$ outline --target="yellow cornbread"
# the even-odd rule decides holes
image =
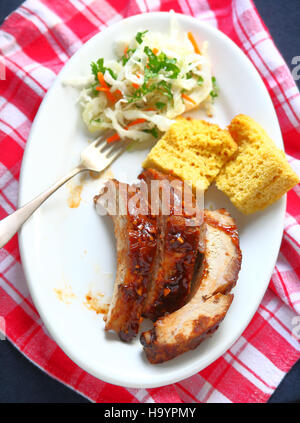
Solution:
[[[228,128],[233,138],[239,146],[238,151],[226,164],[217,177],[216,182],[217,187],[226,194],[238,209],[245,214],[249,214],[263,209],[273,203],[299,182],[299,178],[288,163],[284,152],[277,148],[272,140],[261,126],[251,118],[245,115],[238,115],[232,121]]]
[[[224,164],[234,153],[238,149],[236,144],[227,130],[222,130],[218,125],[200,120],[192,120],[180,118],[170,128],[165,134],[157,143],[151,151],[143,163],[143,168],[155,168],[165,173],[171,173],[184,180],[191,182],[193,189],[207,189],[210,184],[215,178]]]

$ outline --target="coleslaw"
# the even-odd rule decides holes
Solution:
[[[184,33],[178,26],[175,14],[171,14],[170,29],[168,34],[164,34],[145,30],[139,32],[132,38],[121,39],[116,42],[116,52],[117,60],[104,61],[103,57],[91,63],[91,75],[88,79],[68,81],[70,85],[82,88],[79,97],[83,120],[90,132],[113,130],[113,135],[106,141],[111,142],[121,139],[127,139],[139,141],[146,141],[157,138],[170,127],[176,117],[204,102],[209,103],[218,93],[215,79],[211,73],[211,67],[207,52],[207,42],[203,42],[200,50],[192,33]]]

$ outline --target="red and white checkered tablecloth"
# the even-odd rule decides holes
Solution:
[[[134,14],[173,9],[177,12],[192,16],[222,30],[244,51],[259,71],[270,94],[278,116],[289,160],[294,169],[300,171],[300,152],[299,143],[300,121],[300,95],[286,64],[274,44],[267,29],[258,14],[252,0],[131,0],[127,1],[111,0],[28,0],[6,19],[0,30],[0,50],[6,66],[6,79],[0,81],[0,220],[15,210],[17,205],[19,172],[23,153],[32,122],[43,98],[57,74],[72,54],[91,37],[112,23]],[[284,234],[278,259],[267,291],[260,306],[248,327],[234,345],[221,357],[201,372],[177,384],[155,389],[127,389],[111,385],[98,380],[81,369],[69,359],[49,336],[28,294],[19,254],[18,241],[16,235],[0,252],[0,328],[5,329],[7,338],[30,360],[50,375],[95,402],[265,402],[300,355],[299,339],[300,331],[300,295],[300,187],[296,186],[288,195]]]

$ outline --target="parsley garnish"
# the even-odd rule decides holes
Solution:
[[[173,98],[172,88],[171,84],[166,82],[167,81],[161,81],[156,85],[159,86],[157,87],[162,89],[164,96],[165,94],[168,98],[168,99],[172,100]]]
[[[147,129],[143,130],[143,132],[151,134],[153,137],[157,139],[159,136],[159,135],[158,131],[156,127],[151,128],[153,129]]]
[[[212,80],[212,84],[213,88],[210,93],[210,95],[213,99],[217,97],[218,97],[219,93],[219,88],[217,84],[216,78],[213,75],[211,79]]]
[[[147,84],[146,80],[141,86],[140,88],[136,89],[133,95],[127,97],[128,102],[131,103],[136,101],[140,99],[144,96],[151,92],[152,92],[156,89],[157,85],[155,84],[147,85]]]
[[[146,73],[151,74],[152,77],[157,75],[161,70],[164,70],[171,73],[168,77],[175,80],[180,72],[180,70],[176,63],[177,62],[176,58],[168,58],[165,53],[161,52],[157,57],[148,46],[145,46],[144,51],[148,58],[148,67],[146,68],[147,72],[145,70],[145,77]]]
[[[197,82],[198,85],[201,86],[203,85],[204,80],[202,76],[199,76]]]
[[[165,106],[166,108],[166,104],[162,102],[157,102],[156,104],[155,102],[155,107],[156,105],[157,109],[162,110]]]
[[[148,30],[146,30],[142,32],[138,32],[135,38],[138,43],[141,44],[143,42],[143,38],[144,34],[148,32]]]
[[[116,80],[117,79],[117,75],[111,69],[104,66],[104,60],[105,59],[101,58],[96,61],[98,62],[91,62],[91,70],[94,76],[96,81],[98,82],[98,72],[105,73],[105,71],[108,71],[112,77],[112,78]]]
[[[126,55],[124,55],[121,57],[122,65],[125,66],[125,65],[128,61],[132,55],[136,50],[137,49],[128,49],[126,53]]]
[[[92,95],[97,96],[99,95],[99,92],[95,89],[97,85],[98,87],[99,83],[100,82],[95,82],[97,83],[93,83],[90,87]]]

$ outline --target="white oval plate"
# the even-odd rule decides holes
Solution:
[[[282,235],[285,206],[284,198],[263,212],[247,217],[240,214],[223,194],[211,186],[206,196],[206,204],[216,207],[226,207],[235,218],[239,227],[243,260],[240,276],[234,292],[235,299],[224,321],[217,332],[196,349],[164,364],[152,365],[147,362],[138,338],[131,344],[122,343],[112,334],[105,334],[102,315],[87,309],[83,302],[90,288],[98,289],[107,295],[111,294],[116,263],[114,238],[112,224],[108,217],[101,218],[95,214],[92,198],[99,191],[101,180],[89,179],[84,185],[81,204],[78,208],[70,209],[67,204],[70,187],[65,186],[49,199],[24,226],[20,234],[20,250],[25,273],[33,300],[51,336],[72,360],[89,373],[104,381],[127,387],[155,387],[173,383],[193,375],[210,364],[226,351],[243,332],[258,307],[267,287],[278,253]],[[32,126],[24,157],[20,181],[20,204],[27,202],[78,163],[80,151],[86,146],[88,136],[83,127],[76,102],[78,93],[75,89],[63,86],[62,81],[68,77],[89,74],[89,64],[100,57],[113,58],[113,41],[122,34],[131,35],[142,29],[166,31],[169,24],[168,13],[150,13],[131,17],[113,25],[90,40],[73,56],[59,74],[44,100]],[[179,22],[185,31],[192,31],[198,40],[208,40],[213,69],[220,87],[220,96],[216,101],[216,113],[212,120],[224,127],[238,113],[248,114],[261,123],[280,148],[284,146],[275,112],[265,86],[254,67],[237,46],[221,32],[193,18],[178,14]],[[147,150],[124,153],[112,166],[114,177],[131,182],[138,175]],[[76,298],[69,304],[60,301],[54,291],[65,284],[70,285]]]

